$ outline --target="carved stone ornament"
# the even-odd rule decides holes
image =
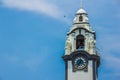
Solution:
[[[70,54],[72,49],[72,47],[70,39],[67,37],[66,44],[66,48],[65,46],[66,52],[64,53],[69,54]]]
[[[91,53],[93,53],[93,48],[94,50],[96,42],[91,36],[89,39],[89,44],[88,51]]]

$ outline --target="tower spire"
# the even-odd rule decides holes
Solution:
[[[82,10],[83,7],[82,0],[80,2],[80,7]]]

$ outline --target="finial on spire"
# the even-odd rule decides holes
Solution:
[[[80,4],[80,8],[83,8],[82,4],[82,0],[81,0]]]

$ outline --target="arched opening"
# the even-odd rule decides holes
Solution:
[[[83,50],[84,48],[84,40],[85,42],[84,37],[83,35],[78,35],[76,39],[76,49]]]
[[[79,21],[83,21],[83,17],[81,15],[79,18]]]

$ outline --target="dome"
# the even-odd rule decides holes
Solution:
[[[82,14],[83,13],[87,14],[87,12],[83,9],[82,8],[78,10],[77,13],[78,14]]]

